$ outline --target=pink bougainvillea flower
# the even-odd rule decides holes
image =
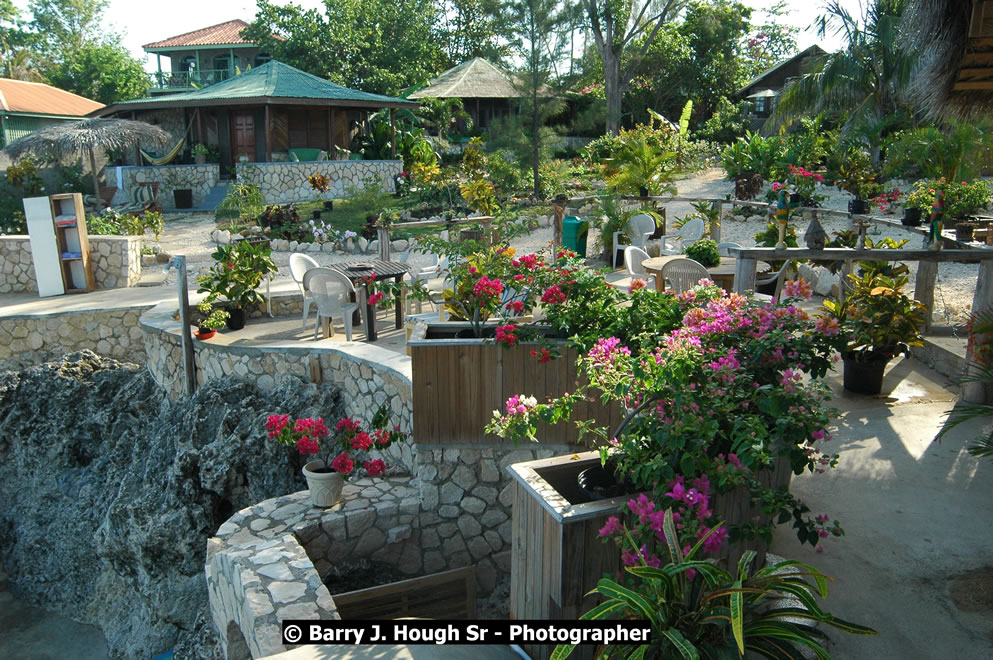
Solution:
[[[498,343],[502,343],[508,346],[514,346],[520,338],[515,334],[516,326],[512,324],[507,324],[496,327],[496,340]]]
[[[298,451],[302,454],[308,455],[318,453],[319,449],[319,446],[317,442],[308,436],[302,436],[296,443]]]
[[[377,304],[383,297],[383,292],[377,292],[372,294],[368,298],[368,304],[373,306]]]

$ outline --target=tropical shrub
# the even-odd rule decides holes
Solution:
[[[905,207],[921,209],[925,216],[930,214],[935,198],[936,191],[940,190],[944,191],[944,201],[946,218],[956,218],[966,216],[985,208],[993,198],[993,192],[987,182],[980,180],[969,183],[965,181],[956,184],[943,178],[936,180],[923,180],[916,182],[912,191],[908,194],[904,203]]]
[[[683,253],[689,258],[699,263],[708,268],[717,266],[722,262],[716,241],[709,239],[703,239],[689,245],[683,249]]]
[[[775,658],[807,657],[795,647],[804,647],[811,656],[829,658],[822,643],[826,636],[819,628],[822,623],[852,634],[875,635],[875,630],[839,619],[822,610],[816,599],[827,597],[827,578],[810,565],[788,560],[761,568],[754,567],[755,551],[746,551],[734,568],[726,570],[696,556],[717,534],[717,528],[711,530],[692,546],[679,547],[676,517],[672,510],[655,510],[651,504],[633,500],[628,504],[633,514],[631,528],[612,519],[600,534],[624,546],[625,572],[616,579],[602,578],[594,590],[604,601],[583,615],[580,620],[639,619],[651,624],[652,645],[624,645],[607,648],[603,657],[646,658],[738,658],[747,654]],[[567,658],[575,647],[561,644],[551,656],[557,660]],[[650,543],[638,544],[646,536]]]
[[[255,222],[265,207],[265,199],[259,187],[255,184],[231,183],[225,197],[217,208],[219,217],[236,217],[245,222]]]

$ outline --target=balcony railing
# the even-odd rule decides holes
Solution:
[[[206,70],[182,72],[153,72],[149,74],[152,89],[164,90],[195,89],[205,87],[230,78],[234,75],[233,71],[226,69],[222,70]]]

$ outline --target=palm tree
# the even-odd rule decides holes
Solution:
[[[900,24],[906,2],[902,0],[871,0],[859,18],[854,17],[836,0],[831,0],[826,6],[826,13],[818,18],[816,24],[818,33],[822,38],[830,32],[843,37],[847,45],[841,51],[825,56],[815,70],[801,76],[786,88],[780,97],[771,121],[776,125],[789,123],[801,116],[828,110],[848,114],[842,131],[847,135],[856,125],[876,122],[896,112],[901,102],[902,93],[909,83],[917,55],[902,46]]]

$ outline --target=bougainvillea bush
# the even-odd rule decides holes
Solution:
[[[777,524],[791,522],[801,542],[817,545],[824,536],[843,534],[839,525],[824,514],[815,516],[787,491],[762,488],[756,473],[773,468],[776,459],[787,461],[794,474],[832,468],[837,457],[823,453],[821,446],[831,438],[829,431],[833,411],[826,406],[829,391],[822,378],[831,367],[842,339],[836,326],[823,319],[812,319],[794,303],[811,295],[809,285],[801,280],[785,284],[785,300],[775,306],[725,292],[705,279],[699,286],[674,298],[680,317],[679,325],[653,336],[652,348],[613,336],[601,336],[579,361],[587,386],[544,404],[520,395],[503,411],[497,411],[487,430],[503,437],[536,440],[537,421],[553,423],[570,419],[574,405],[595,396],[620,403],[626,415],[618,429],[600,427],[586,420],[573,420],[599,446],[604,462],[610,455],[618,462],[620,475],[648,494],[631,500],[626,511],[636,544],[625,541],[621,517],[610,519],[600,535],[621,542],[626,563],[657,560],[650,549],[658,542],[663,511],[671,507],[677,518],[681,546],[708,537],[703,551],[716,553],[726,541],[771,536],[771,526],[745,522],[734,526],[715,518],[711,506],[714,497],[743,485]]]
[[[371,477],[382,476],[388,467],[382,459],[373,457],[372,452],[384,450],[392,444],[405,441],[409,435],[399,430],[399,426],[390,427],[388,409],[384,404],[376,411],[369,431],[363,430],[361,422],[352,418],[344,418],[338,421],[331,430],[321,418],[293,418],[289,415],[270,415],[265,424],[269,438],[281,444],[295,447],[303,455],[321,457],[325,466],[341,474],[346,481],[362,469]]]

